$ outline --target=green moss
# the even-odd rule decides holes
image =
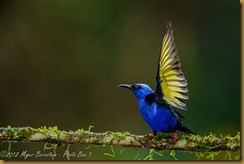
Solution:
[[[56,150],[58,146],[58,144],[50,144],[50,145],[49,147],[49,143],[45,143],[44,147],[44,151],[47,150],[52,150],[53,148],[53,154],[57,154],[56,153]],[[53,155],[52,158],[53,161],[55,157],[55,155]]]
[[[37,132],[42,133],[43,133],[45,136],[47,132],[48,134],[48,130],[45,125],[44,127],[43,125],[43,127],[37,129]]]
[[[104,153],[104,155],[112,157],[115,157],[115,152],[112,145],[109,147],[111,148],[112,154],[108,153]]]
[[[69,152],[70,146],[70,145],[69,143],[66,150],[67,154],[66,156],[68,160],[70,160],[69,155],[70,150]]]
[[[205,157],[207,158],[210,158],[211,160],[215,160],[214,159],[220,152],[221,151],[217,152],[208,152],[209,155]]]
[[[14,129],[10,127],[12,126],[8,125],[6,130],[3,132],[10,137],[13,137],[15,133]]]
[[[24,128],[20,128],[20,129],[16,131],[15,135],[20,139],[25,138],[23,139],[28,139],[31,135],[32,133],[28,130]]]
[[[60,138],[61,131],[57,129],[59,128],[56,126],[52,127],[49,127],[48,130],[53,132],[57,134],[57,138],[61,139]]]
[[[111,132],[111,134],[114,138],[123,140],[127,138],[126,137],[130,136],[130,133],[128,132]]]
[[[236,155],[234,158],[232,155],[234,152],[239,153],[241,152],[237,151],[240,149],[240,133],[238,132],[236,136],[232,137],[229,135],[226,136],[220,135],[220,137],[216,137],[215,133],[210,133],[209,135],[201,137],[202,136],[196,135],[184,135],[175,143],[175,147],[178,148],[184,148],[188,147],[190,149],[188,150],[194,149],[195,154],[198,159],[204,158],[213,160],[221,153],[219,152],[224,152],[227,153],[226,156],[229,160],[236,160],[240,159],[240,155]],[[157,140],[156,137],[152,139],[149,138],[144,141],[149,140],[154,144],[160,144],[158,143],[164,139]],[[151,149],[148,156],[144,159],[152,159],[153,157],[153,152]],[[228,148],[227,150],[223,150],[221,151],[221,144],[222,146],[224,142]],[[170,152],[170,156],[174,157],[176,160],[175,156],[177,151],[174,151],[174,150]],[[171,140],[167,141],[167,143],[171,143]],[[205,149],[200,149],[201,147]]]
[[[190,151],[194,151],[198,159],[204,158],[214,160],[219,155],[221,149],[224,154],[225,159],[234,160],[240,159],[240,131],[233,137],[229,135],[220,135],[220,137],[216,137],[216,136],[213,132],[206,136],[192,135],[184,135],[176,142],[166,137],[158,136],[151,138],[147,136],[135,136],[135,138],[128,132],[114,132],[100,133],[103,135],[94,136],[91,130],[94,126],[89,126],[88,130],[78,129],[73,135],[72,131],[67,132],[59,130],[57,126],[52,127],[48,127],[44,126],[37,129],[29,127],[21,128],[13,128],[9,126],[3,131],[2,135],[10,138],[16,140],[20,139],[24,140],[30,138],[33,140],[46,137],[52,139],[53,137],[56,141],[56,135],[60,143],[55,144],[51,144],[51,147],[47,144],[44,145],[44,150],[49,149],[53,149],[55,154],[57,147],[62,145],[63,143],[61,142],[64,138],[64,134],[71,132],[71,134],[66,138],[64,142],[72,143],[73,142],[79,141],[80,138],[94,140],[98,142],[94,144],[113,144],[113,141],[120,141],[126,140],[132,143],[134,139],[144,144],[145,146],[154,148],[157,144],[159,149],[164,148],[164,146],[169,146],[173,145],[176,149],[180,149],[184,150],[185,148]],[[151,160],[155,154],[162,155],[158,150],[154,149],[150,149],[148,155],[144,158],[147,160]],[[115,153],[112,146],[111,148],[112,153],[106,153],[103,155],[115,156]],[[177,151],[171,151],[169,155],[175,158]],[[9,153],[11,148],[11,143],[9,140]],[[225,148],[223,151],[223,143]],[[70,146],[69,144],[67,150],[68,150]],[[239,153],[239,154],[232,154],[234,153]],[[69,157],[67,155],[67,160]]]
[[[83,129],[79,129],[75,131],[79,133],[84,133],[85,130]]]
[[[181,148],[186,147],[187,143],[187,140],[186,139],[182,139],[178,141],[175,146],[178,148]]]
[[[89,130],[79,129],[75,131],[77,132],[84,135],[88,135],[92,133],[91,130],[91,128],[94,128],[91,124],[88,129]]]
[[[90,129],[95,127],[94,126],[90,125],[88,129],[89,132],[92,130]]]
[[[170,156],[171,156],[175,159],[173,160],[178,160],[176,157],[176,152],[173,150],[170,151]]]
[[[225,159],[233,160],[232,155],[235,152],[239,154],[240,154],[240,151],[236,151],[240,149],[240,132],[238,132],[236,136],[232,137],[229,135],[226,136],[222,135],[218,138],[212,133],[210,133],[210,135],[202,137],[202,139],[200,140],[196,140],[192,135],[190,139],[193,141],[198,141],[197,144],[210,143],[208,149],[201,151],[195,152],[196,156],[198,159],[203,158],[205,158],[213,160],[222,152],[226,152]],[[227,141],[226,145],[228,149],[224,151],[220,151],[220,148],[221,144],[225,143]],[[240,155],[236,155],[234,158],[234,160],[238,160],[240,159]],[[214,145],[212,146],[211,147],[211,142]],[[214,149],[216,151],[211,151]],[[218,150],[219,147],[219,152]],[[197,146],[196,144],[195,146]]]
[[[8,126],[6,130],[4,132],[6,135],[15,139],[28,139],[31,135],[31,131],[30,133],[29,128],[13,128],[10,126]]]
[[[159,151],[155,149],[150,149],[149,152],[148,156],[145,157],[144,160],[153,160],[154,158],[153,159],[154,155],[154,154],[158,155],[162,157],[163,155],[164,150],[163,152],[162,150],[160,154],[160,151]]]
[[[155,149],[150,149],[148,156],[145,157],[144,160],[153,160],[153,151],[154,153]]]
[[[8,145],[9,143],[8,148],[8,154],[12,153],[11,152],[11,142],[9,140]],[[9,155],[8,157],[10,158],[12,156]]]

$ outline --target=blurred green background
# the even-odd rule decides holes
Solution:
[[[145,134],[152,131],[141,117],[136,99],[128,90],[117,88],[117,84],[142,82],[148,84],[154,88],[157,62],[162,40],[165,20],[170,20],[173,26],[176,44],[180,57],[183,71],[187,79],[189,91],[188,111],[181,113],[186,116],[185,125],[198,134],[207,135],[211,132],[217,134],[230,134],[235,135],[240,129],[240,2],[231,0],[219,1],[205,0],[201,1],[189,0],[97,0],[33,0],[1,0],[0,5],[0,115],[1,126],[11,125],[16,127],[29,126],[35,127],[46,126],[56,126],[63,130],[75,130],[93,125],[95,132],[112,131],[128,131],[135,134]],[[88,159],[134,159],[139,153],[138,159],[142,159],[148,155],[148,150],[132,149],[126,149],[121,153],[122,148],[115,148],[118,154],[114,157],[104,156],[103,152],[111,152],[110,147],[93,147],[85,151],[92,151],[92,156]],[[32,150],[43,148],[43,144],[14,144],[12,150]],[[175,155],[180,159],[195,159],[195,154],[179,153]],[[162,157],[156,155],[154,159],[173,160],[168,154]],[[85,149],[80,145],[70,146],[74,151]]]

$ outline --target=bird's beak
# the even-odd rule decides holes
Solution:
[[[116,87],[122,87],[126,88],[131,89],[131,87],[132,85],[125,84],[121,84]]]

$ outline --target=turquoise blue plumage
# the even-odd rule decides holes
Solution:
[[[130,89],[136,97],[139,105],[140,112],[143,118],[151,128],[153,132],[150,136],[153,137],[159,132],[170,133],[174,133],[174,140],[179,139],[176,132],[177,130],[191,134],[195,134],[183,125],[183,115],[178,112],[177,109],[183,110],[187,110],[186,105],[186,101],[188,98],[188,91],[186,78],[181,70],[180,62],[174,39],[172,26],[169,21],[166,26],[162,44],[161,52],[160,52],[157,70],[156,77],[156,87],[154,92],[147,84],[137,83],[133,85],[121,84],[117,87],[122,87]]]

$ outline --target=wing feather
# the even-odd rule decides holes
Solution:
[[[188,95],[187,82],[185,77],[181,70],[180,62],[175,43],[174,41],[173,30],[171,26],[171,23],[168,23],[166,27],[166,28],[163,40],[162,45],[161,53],[159,59],[158,70],[156,80],[157,80],[156,93],[156,100],[161,103],[163,98],[163,101],[172,106],[183,110],[186,110],[186,100],[188,99]]]

